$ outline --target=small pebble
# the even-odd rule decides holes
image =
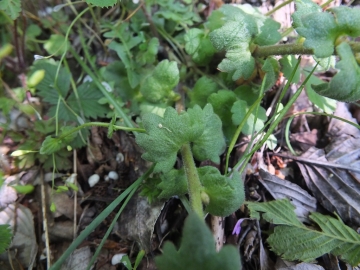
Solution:
[[[116,157],[116,161],[119,163],[123,162],[124,160],[124,155],[123,154],[119,152]]]
[[[111,171],[108,173],[108,177],[113,180],[117,180],[119,177],[118,178],[118,173],[114,172],[116,171]]]
[[[93,174],[93,175],[89,177],[88,182],[90,187],[92,187],[96,185],[99,181],[100,180],[100,176],[97,174]]]

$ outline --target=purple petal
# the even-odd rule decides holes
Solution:
[[[239,219],[234,227],[232,234],[235,235],[233,234],[239,235],[241,230],[241,223],[246,219],[244,218],[240,219]]]

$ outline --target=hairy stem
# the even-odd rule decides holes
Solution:
[[[201,190],[202,188],[198,174],[193,157],[189,143],[183,145],[181,149],[181,153],[184,165],[185,174],[188,182],[188,191],[190,199],[191,208],[200,218],[204,217],[203,207],[201,197]]]
[[[296,55],[294,54],[301,55],[313,55],[314,53],[312,49],[308,49],[303,46],[303,44],[278,44],[280,45],[258,46],[256,48],[252,54],[255,57],[265,57],[275,55]],[[360,43],[358,42],[349,42],[349,44],[353,52],[360,52]],[[336,54],[335,50],[333,54]]]

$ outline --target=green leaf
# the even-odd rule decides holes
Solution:
[[[207,104],[203,109],[204,115],[203,122],[205,123],[205,127],[203,133],[198,137],[193,140],[192,150],[195,159],[202,161],[209,159],[217,164],[220,163],[220,156],[225,150],[226,146],[223,132],[222,131],[222,123],[220,119],[214,112],[211,104]]]
[[[40,154],[45,155],[49,155],[54,153],[64,148],[74,140],[78,133],[74,132],[70,132],[74,129],[70,126],[64,126],[61,128],[61,132],[60,136],[56,137],[51,136],[47,136],[42,145],[40,149]]]
[[[12,237],[12,234],[10,225],[6,224],[1,224],[0,227],[0,254],[1,254],[6,251],[6,250],[10,245]]]
[[[161,191],[160,196],[159,194],[159,199],[168,199],[172,197],[172,196],[176,196],[185,195],[188,191],[188,186],[187,181],[183,167],[181,170],[177,170],[173,169],[170,171],[161,175],[160,177],[161,181],[157,186]]]
[[[29,194],[33,192],[34,190],[34,186],[32,185],[12,185],[14,186],[10,186],[15,189],[17,193],[24,194]]]
[[[148,41],[140,45],[139,46],[140,52],[136,55],[137,63],[141,65],[149,64],[153,64],[155,62],[158,51],[159,45],[159,40],[156,38],[151,38],[150,41]]]
[[[262,70],[267,74],[264,89],[264,91],[266,91],[273,87],[277,80],[279,76],[279,70],[280,68],[277,60],[271,57],[269,57],[265,60]]]
[[[89,4],[91,4],[95,6],[101,7],[104,8],[102,7],[107,7],[115,5],[117,2],[117,0],[86,0],[84,1],[88,3]]]
[[[212,24],[211,27],[218,24],[222,26],[210,33],[210,39],[215,48],[219,51],[226,50],[226,57],[218,66],[218,70],[229,73],[234,81],[240,78],[247,79],[251,77],[255,67],[255,60],[251,55],[250,46],[252,42],[259,42],[259,45],[267,45],[276,43],[281,37],[277,30],[281,25],[264,16],[251,7],[245,5],[237,7],[229,5],[224,5],[219,9],[224,15],[223,20],[225,20],[224,24],[218,23]]]
[[[217,29],[210,33],[210,39],[215,48],[219,51],[226,50],[226,57],[218,66],[219,71],[230,73],[232,78],[234,81],[242,77],[246,79],[250,77],[255,67],[255,62],[251,54],[249,46],[253,32],[251,31],[253,27],[244,19],[241,21],[236,21],[228,22],[223,26],[221,28]]]
[[[312,213],[310,217],[322,231],[313,230],[305,226],[297,219],[294,211],[295,207],[286,199],[263,203],[247,202],[250,212],[250,217],[260,219],[260,213],[263,218],[269,222],[279,225],[275,228],[274,232],[267,240],[274,252],[281,255],[284,259],[292,261],[297,260],[308,262],[312,261],[326,253],[331,253],[349,263],[354,266],[360,264],[360,258],[358,255],[360,252],[360,235],[355,231],[346,225],[339,219],[317,213]]]
[[[144,197],[146,197],[150,204],[155,201],[159,200],[161,191],[158,187],[158,183],[159,185],[161,182],[160,178],[156,177],[157,178],[147,178],[143,183],[141,187],[141,190],[140,195]]]
[[[236,130],[236,128],[233,124],[231,119],[232,115],[231,113],[231,109],[233,105],[237,100],[237,97],[235,93],[231,91],[227,90],[221,90],[216,93],[212,94],[209,96],[208,101],[213,107],[215,112],[220,118],[223,124],[223,130],[225,135],[228,141],[229,140],[230,141]]]
[[[350,102],[354,102],[360,99],[360,68],[354,56],[350,47],[347,43],[342,43],[336,47],[337,52],[341,59],[336,66],[339,70],[338,72],[329,83],[325,83],[317,85],[312,85],[312,88],[319,94],[339,101]]]
[[[51,136],[47,136],[43,142],[41,147],[40,150],[40,154],[45,155],[49,155],[58,151],[64,147],[66,146],[57,138],[55,138]]]
[[[204,107],[206,105],[208,97],[212,94],[216,92],[218,88],[217,84],[211,79],[205,76],[204,76],[199,79],[196,82],[192,91],[189,91],[188,94],[190,101],[189,107],[192,107],[196,105],[196,104],[200,106],[200,107]]]
[[[321,12],[321,10],[320,6],[315,3],[311,0],[295,0],[296,6],[296,12],[294,12],[291,16],[293,20],[293,22],[292,24],[294,28],[297,28],[304,25],[302,21],[304,16],[305,16],[311,13],[317,13]]]
[[[147,161],[157,162],[154,172],[167,172],[172,169],[176,161],[177,153],[185,143],[192,143],[194,157],[201,161],[207,159],[217,162],[219,161],[219,156],[224,149],[224,141],[222,137],[221,122],[219,118],[213,113],[210,103],[202,110],[198,105],[184,113],[178,114],[175,109],[168,107],[165,112],[163,117],[150,113],[144,115],[142,120],[146,133],[141,133],[136,135],[136,141],[146,152],[141,156]]]
[[[61,67],[59,71],[56,83],[55,82],[58,67],[58,63],[51,59],[49,60],[39,60],[35,61],[35,63],[31,68],[30,74],[27,76],[31,78],[31,74],[38,70],[45,70],[45,76],[41,82],[35,87],[39,91],[38,93],[43,99],[45,101],[50,103],[54,105],[58,103],[59,95],[61,95],[64,99],[67,95],[69,90],[70,84],[70,80],[71,76],[69,72],[65,68]]]
[[[70,45],[69,41],[65,39],[66,38],[62,35],[54,34],[50,36],[50,37],[44,44],[44,48],[49,54],[57,56],[61,56],[67,49]]]
[[[36,24],[31,24],[27,27],[26,32],[26,36],[27,40],[29,38],[35,38],[41,34],[42,32],[41,28]]]
[[[202,190],[210,197],[210,202],[206,207],[206,211],[214,215],[221,216],[227,216],[236,211],[244,202],[244,186],[239,174],[235,171],[232,177],[227,177],[220,174],[219,170],[214,167],[208,166],[197,168],[197,169],[201,183],[204,189]],[[161,190],[159,197],[161,199],[167,199],[173,196],[180,196],[188,193],[188,186],[185,174],[184,169],[178,170],[174,169],[166,173],[161,176],[161,182],[156,187]]]
[[[197,28],[192,28],[194,29],[191,29],[185,34],[184,39],[186,43],[185,44],[185,49],[188,54],[191,55],[194,62],[199,65],[202,66],[206,65],[211,61],[212,57],[216,51],[211,42],[210,41],[209,36],[204,33],[204,31]]]
[[[281,24],[269,18],[266,18],[263,23],[263,24],[260,28],[260,29],[259,33],[254,40],[255,43],[262,46],[271,45],[275,44],[276,43],[280,40],[281,40],[281,34],[277,31],[281,28]]]
[[[292,73],[296,65],[297,61],[295,57],[296,56],[290,55],[285,55],[287,56],[283,56],[279,61],[281,65],[281,70],[286,78],[289,80]],[[300,79],[300,69],[297,69],[297,70],[294,76],[291,81],[291,83],[298,83]]]
[[[2,10],[8,15],[9,15],[12,20],[16,20],[18,17],[21,11],[21,1],[19,0],[1,0],[0,3],[0,10]]]
[[[157,162],[154,171],[156,172],[161,171],[166,172],[170,170],[175,163],[177,154],[183,144],[194,139],[202,134],[205,127],[204,119],[204,114],[199,106],[195,106],[193,110],[194,114],[190,114],[190,109],[186,112],[179,115],[174,108],[168,107],[165,112],[163,117],[151,113],[145,114],[142,118],[143,125],[147,133],[138,134],[136,137],[136,141],[139,146],[143,148],[145,152],[142,156],[145,160]]]
[[[244,186],[239,173],[234,171],[231,177],[227,177],[220,174],[219,170],[214,167],[207,166],[198,168],[200,180],[204,188],[205,193],[210,197],[210,203],[206,207],[205,211],[206,211],[216,216],[227,216],[236,211],[243,204],[245,197]]]
[[[129,35],[129,31],[125,30],[128,25],[127,23],[123,23],[119,30],[113,30],[115,31],[105,33],[104,36],[111,38],[119,37],[123,43],[121,44],[117,42],[113,41],[109,44],[109,48],[115,51],[125,66],[127,73],[128,80],[131,87],[134,88],[139,84],[140,80],[140,76],[137,71],[137,66],[133,59],[134,57],[130,50],[141,42],[142,40],[140,36],[133,37]]]
[[[255,102],[259,97],[259,89],[258,91],[257,87],[252,87],[248,85],[242,85],[233,90],[235,94],[236,94],[237,98],[246,102],[249,106],[253,105]]]
[[[94,83],[84,83],[77,88],[78,98],[76,96],[74,92],[67,98],[66,102],[76,113],[80,115],[81,109],[85,117],[92,118],[104,117],[109,110],[107,106],[102,105],[97,101],[103,97],[104,97],[100,90],[96,87]]]
[[[252,134],[253,129],[253,125],[254,126],[254,130],[255,132],[259,131],[263,128],[265,120],[266,121],[267,120],[266,111],[263,107],[259,107],[258,113],[256,117],[255,116],[256,111],[253,111],[247,119],[245,124],[243,127],[242,131],[245,135],[249,135]],[[249,107],[246,102],[242,100],[238,100],[238,101],[234,103],[233,107],[231,108],[232,116],[232,120],[234,125],[240,125],[242,121],[244,121],[245,116],[247,112],[249,109]],[[255,118],[257,118],[256,119],[255,126],[254,125],[254,124]]]
[[[201,269],[214,270],[221,269],[226,270],[241,269],[240,255],[236,248],[229,246],[223,247],[219,253],[216,252],[214,239],[209,229],[203,221],[193,213],[186,219],[183,231],[183,236],[178,251],[172,243],[166,242],[163,249],[163,254],[155,258],[156,265],[159,270],[166,270],[170,269],[177,270],[184,270],[182,269],[195,270]]]
[[[339,31],[342,34],[346,34],[352,37],[356,37],[360,36],[360,13],[358,9],[359,8],[352,8],[345,6],[337,6],[339,7],[334,7],[329,9],[329,11],[333,13],[338,27]]]
[[[179,82],[179,70],[176,62],[174,61],[169,62],[168,60],[163,60],[157,65],[152,73],[146,77],[144,81],[142,82],[140,90],[146,100],[155,103],[165,98],[172,97],[176,94],[172,90]]]
[[[4,115],[8,115],[13,107],[16,103],[16,101],[15,100],[4,97],[0,97],[0,106],[2,111]]]
[[[305,89],[308,97],[311,102],[321,109],[326,113],[331,114],[335,111],[336,107],[336,100],[325,97],[318,94],[312,89],[312,85],[318,85],[322,83],[324,83],[324,81],[313,75],[311,75],[305,86]],[[309,74],[305,74],[306,77]]]
[[[315,56],[320,58],[324,58],[332,55],[334,51],[335,42],[337,38],[343,35],[348,35],[354,37],[360,36],[360,14],[358,9],[343,6],[331,8],[324,12],[318,7],[310,0],[296,1],[297,11],[292,16],[294,21],[293,26],[300,35],[306,38],[304,43],[304,47],[313,49]],[[314,27],[315,24],[318,27]]]
[[[303,26],[296,28],[298,34],[306,38],[305,42],[303,44],[305,48],[313,49],[315,56],[320,58],[324,58],[332,55],[334,51],[334,43],[338,35],[338,31],[337,31],[334,17],[329,13],[318,13],[311,13],[307,15],[302,17],[303,21]],[[318,27],[314,27],[315,24]]]

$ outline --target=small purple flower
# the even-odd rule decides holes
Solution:
[[[234,227],[232,234],[235,235],[233,234],[239,235],[241,230],[241,223],[246,219],[248,218],[241,218],[243,219],[239,219]]]

